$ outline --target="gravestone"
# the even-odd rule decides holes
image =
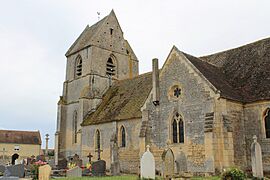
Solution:
[[[180,154],[180,156],[179,154],[176,158],[176,166],[177,172],[178,174],[182,173],[187,172],[187,160],[185,155],[182,151]]]
[[[16,177],[12,176],[8,177],[2,176],[1,178],[0,176],[0,180],[19,180],[19,177]]]
[[[77,166],[81,167],[82,165],[82,160],[80,159],[78,154],[75,154],[72,158],[72,163],[73,163]]]
[[[120,175],[120,165],[119,161],[118,152],[117,137],[115,133],[114,133],[111,138],[110,142],[111,144],[110,143],[111,153],[111,173],[113,176]]]
[[[67,170],[66,175],[66,177],[82,177],[82,169],[79,167],[77,166],[71,169]]]
[[[51,167],[48,165],[42,165],[44,166],[40,166],[39,169],[38,179],[41,180],[49,180],[50,178],[51,171]]]
[[[0,173],[4,174],[6,167],[2,165],[0,165]]]
[[[251,157],[252,169],[253,177],[254,177],[258,178],[263,179],[263,171],[262,158],[262,154],[260,145],[257,141],[257,138],[255,134],[253,137],[253,139],[254,141],[251,146]]]
[[[151,147],[148,145],[146,146],[147,148],[146,152],[142,155],[140,163],[140,174],[141,178],[148,178],[155,179],[155,162],[154,157],[150,151],[149,148]]]
[[[7,170],[9,171],[10,175],[11,176],[20,177],[18,178],[23,178],[25,176],[24,165],[22,164],[16,164],[18,165],[7,166]]]
[[[163,167],[163,173],[162,173],[164,178],[171,177],[174,175],[174,156],[173,152],[170,148],[166,150],[165,150],[162,155]]]
[[[57,164],[58,169],[66,169],[67,165],[67,159],[66,158],[62,158],[64,159],[60,159],[58,162],[58,166]]]
[[[92,167],[92,174],[95,176],[105,176],[106,164],[107,163],[103,160],[99,160],[95,162],[93,162]]]

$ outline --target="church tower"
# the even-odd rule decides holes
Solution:
[[[120,80],[128,78],[132,78],[138,75],[138,61],[136,56],[130,46],[127,40],[124,39],[122,30],[113,9],[110,14],[92,26],[87,26],[81,34],[68,50],[66,54],[67,59],[66,68],[66,78],[63,87],[63,93],[58,103],[57,126],[55,137],[55,151],[56,163],[63,158],[67,158],[76,154],[81,155],[81,127],[80,125],[85,117],[96,109],[100,103],[103,95],[108,89],[114,81]]]

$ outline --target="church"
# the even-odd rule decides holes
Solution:
[[[139,169],[140,159],[148,144],[155,158],[156,170],[161,172],[162,166],[162,154],[168,150],[172,151],[175,161],[174,173],[189,172],[195,174],[205,173],[214,174],[220,172],[225,168],[235,166],[245,170],[251,169],[250,147],[253,140],[252,136],[257,136],[262,149],[264,171],[270,171],[270,39],[264,39],[236,48],[202,57],[196,57],[186,53],[173,46],[161,68],[156,58],[152,60],[152,71],[144,74],[139,74],[139,61],[124,35],[113,9],[110,14],[91,26],[87,26],[66,53],[66,76],[63,86],[63,92],[58,103],[57,125],[55,137],[55,153],[56,161],[78,154],[85,165],[88,161],[87,155],[91,153],[93,161],[101,159],[106,161],[107,169],[110,169],[113,158],[112,153],[113,144],[117,146],[117,155],[121,172],[128,173],[137,173]]]

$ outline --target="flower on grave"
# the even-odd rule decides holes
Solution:
[[[67,166],[68,169],[71,169],[77,166],[76,163],[69,162]]]
[[[92,166],[90,163],[87,163],[86,166],[86,168],[90,170],[91,172]]]
[[[35,164],[32,164],[31,171],[33,175],[33,179],[36,180],[34,179],[38,179],[39,169],[39,167],[47,164],[48,163],[40,160],[36,162],[33,163]]]

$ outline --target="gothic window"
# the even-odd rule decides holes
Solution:
[[[126,147],[126,136],[125,129],[122,125],[121,130],[121,147]]]
[[[76,143],[77,143],[77,111],[74,111],[73,116],[73,142]]]
[[[100,149],[101,145],[100,147],[100,132],[98,129],[96,132],[96,149]]]
[[[173,143],[177,143],[177,124],[176,120],[173,120],[172,128],[173,132]]]
[[[80,55],[76,58],[75,64],[76,62],[75,67],[75,73],[76,77],[78,77],[82,75],[82,59]]]
[[[176,113],[173,119],[172,128],[172,142],[175,143],[184,143],[184,123],[181,116],[180,117],[179,113]]]
[[[112,58],[110,56],[108,60],[107,59],[106,68],[106,74],[109,76],[114,76],[115,75],[116,67],[114,63]]]
[[[269,107],[266,111],[264,119],[265,127],[266,138],[270,138],[270,110]]]
[[[179,129],[179,141],[180,143],[184,143],[184,128],[182,119],[180,119],[178,123]]]

